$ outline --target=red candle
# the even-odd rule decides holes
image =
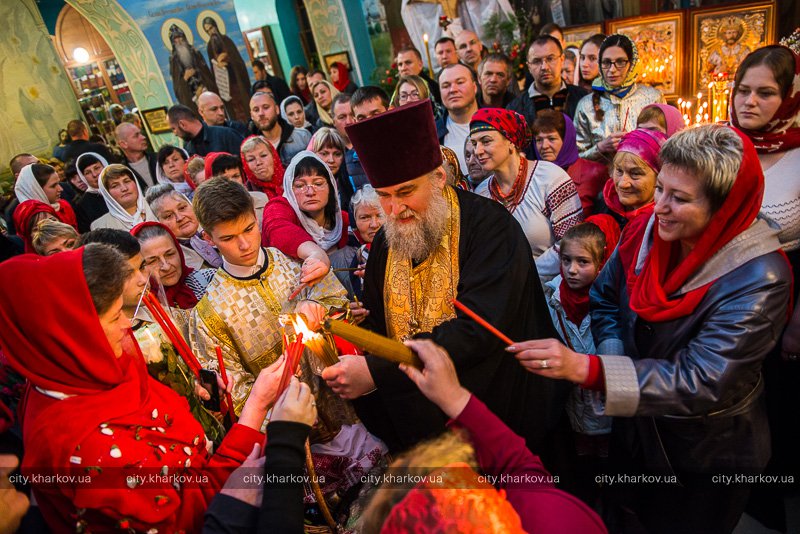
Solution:
[[[514,342],[508,337],[481,317],[460,302],[456,299],[451,299],[452,304],[494,335],[508,345],[512,345]]]

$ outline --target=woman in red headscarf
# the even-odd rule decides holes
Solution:
[[[349,73],[350,72],[346,65],[340,62],[334,62],[330,67],[330,73],[331,81],[337,90],[351,95],[358,87],[354,82],[350,80]]]
[[[641,129],[637,129],[625,134],[621,139],[611,165],[611,176],[606,182],[603,188],[603,201],[608,214],[613,216],[622,229],[631,220],[641,215],[648,216],[652,214],[657,176],[661,168],[659,152],[666,138],[661,132]]]
[[[20,237],[22,237],[25,246],[24,251],[27,253],[36,253],[32,241],[34,227],[42,220],[49,218],[54,220],[58,220],[56,212],[49,204],[36,200],[27,200],[18,205],[13,214],[14,224]]]
[[[183,250],[174,234],[163,224],[155,222],[144,222],[131,229],[131,233],[140,243],[142,257],[146,265],[153,269],[152,273],[158,276],[158,280],[165,290],[168,306],[183,309],[192,309],[202,297],[216,270],[211,268],[195,270],[187,265],[184,256]]]
[[[750,487],[742,484],[713,484],[712,476],[721,473],[757,475],[763,472],[770,454],[769,431],[764,402],[762,364],[786,322],[791,270],[782,252],[777,230],[759,217],[765,181],[754,146],[742,132],[717,124],[682,130],[667,141],[661,151],[662,168],[658,178],[654,216],[636,218],[626,226],[619,245],[590,290],[592,331],[599,356],[575,352],[554,339],[526,341],[508,348],[528,371],[551,378],[567,379],[587,389],[604,391],[605,415],[614,416],[610,459],[620,472],[665,476],[672,485],[641,484],[627,490],[618,486],[620,502],[634,511],[648,532],[731,532],[741,517]]]
[[[119,252],[106,245],[94,244],[48,257],[26,255],[0,264],[0,347],[13,368],[28,379],[30,386],[25,397],[22,420],[25,452],[22,473],[41,475],[32,487],[45,520],[53,533],[125,530],[171,532],[199,532],[207,506],[229,475],[265,437],[258,430],[274,397],[281,372],[278,365],[260,374],[238,423],[233,426],[216,452],[210,456],[202,429],[189,411],[186,400],[148,376],[140,351],[130,335],[130,324],[122,311],[122,292],[131,268]],[[68,481],[42,478],[46,476],[72,476]]]
[[[581,201],[574,183],[567,173],[557,165],[546,161],[529,161],[523,153],[532,140],[525,119],[521,114],[500,108],[482,108],[475,113],[470,122],[470,136],[475,149],[474,153],[484,170],[494,173],[476,188],[475,193],[502,203],[520,224],[530,244],[541,277],[550,279],[558,273],[558,254],[553,247],[568,229],[583,220]]]
[[[253,135],[244,140],[241,146],[241,158],[248,189],[266,194],[268,199],[283,196],[283,181],[284,169],[278,153],[271,143],[261,136]]]
[[[765,188],[761,211],[780,227],[779,239],[793,267],[794,281],[800,267],[800,137],[800,56],[792,49],[777,45],[772,45],[755,50],[744,59],[736,72],[730,111],[732,124],[742,130],[754,143],[765,177]],[[796,412],[800,408],[795,391],[800,375],[800,307],[797,307],[772,357],[767,359],[765,378],[770,394],[768,398],[773,449],[770,472],[800,472],[800,463],[796,451]],[[761,501],[762,505],[756,504],[748,507],[748,512],[768,527],[780,531],[786,531],[785,514],[783,500],[777,490],[758,488],[752,502]]]

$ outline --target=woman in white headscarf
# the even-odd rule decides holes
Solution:
[[[313,127],[306,117],[302,100],[298,96],[292,95],[293,96],[286,97],[280,104],[281,117],[296,128],[304,128],[310,131],[314,128]]]
[[[62,189],[59,176],[55,169],[50,165],[35,163],[26,166],[21,170],[15,185],[15,193],[20,204],[28,200],[37,200],[50,205],[55,211],[56,217],[62,222],[68,224],[77,230],[77,222],[75,212],[66,200],[61,199]]]
[[[98,184],[100,193],[110,211],[91,224],[91,229],[108,228],[130,231],[137,225],[146,221],[158,221],[146,201],[139,184],[132,171],[123,165],[117,164],[111,164],[102,171]]]
[[[336,181],[326,163],[314,152],[306,150],[294,156],[283,176],[283,196],[272,198],[265,208],[262,241],[265,246],[273,246],[292,258],[305,259],[301,254],[306,247],[325,252],[332,268],[348,268],[357,249],[348,245],[349,215],[341,209]],[[344,275],[337,278],[350,290],[347,273],[336,273]]]

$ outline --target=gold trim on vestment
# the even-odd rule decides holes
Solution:
[[[460,208],[456,194],[452,187],[445,186],[443,194],[448,204],[448,216],[445,232],[439,245],[422,263],[413,268],[411,258],[400,258],[389,248],[384,284],[384,302],[388,337],[401,341],[419,332],[430,332],[433,328],[446,321],[455,318],[456,314],[451,299],[456,297],[459,274]]]

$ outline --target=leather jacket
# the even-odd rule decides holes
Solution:
[[[761,472],[770,456],[770,442],[761,374],[763,360],[778,340],[786,321],[791,279],[790,266],[778,250],[777,232],[761,219],[707,261],[703,281],[694,276],[678,293],[691,289],[685,287],[714,281],[692,315],[670,321],[651,323],[639,318],[629,305],[629,294],[618,252],[614,253],[593,285],[590,294],[591,326],[606,377],[606,414],[618,416],[614,421],[615,442],[628,445],[631,459],[647,469],[660,473]],[[640,254],[639,270],[647,254]]]

